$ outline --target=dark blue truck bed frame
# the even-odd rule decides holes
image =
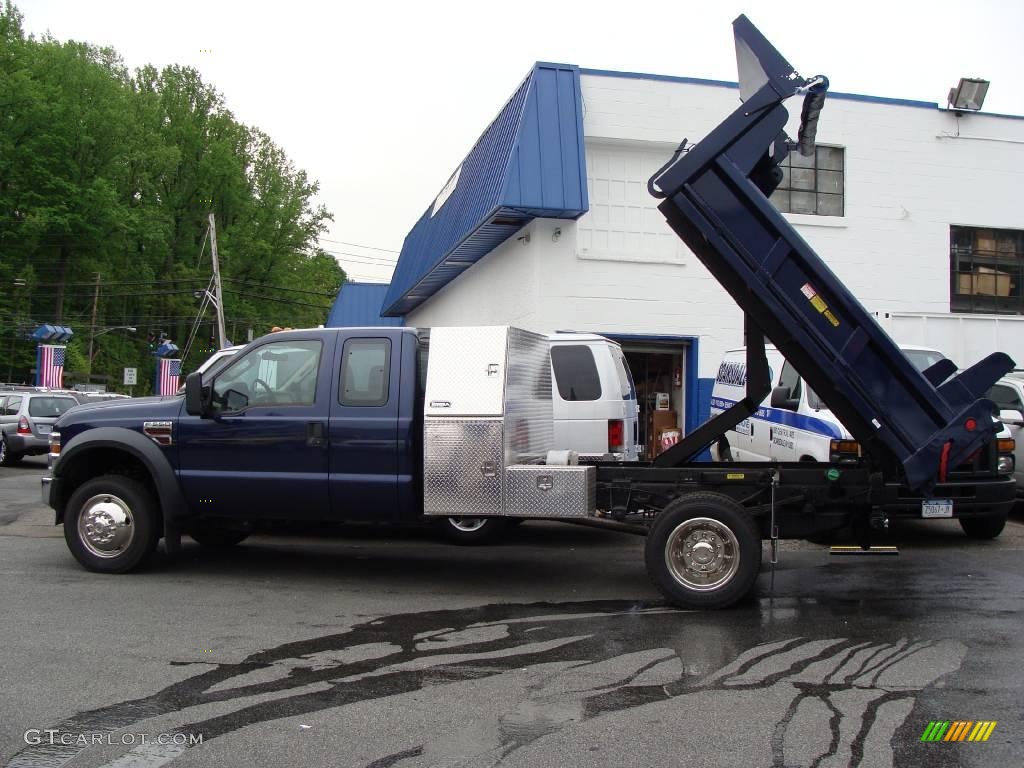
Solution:
[[[783,176],[778,167],[789,151],[814,152],[814,135],[827,84],[826,78],[803,79],[744,15],[734,21],[743,103],[691,151],[681,151],[652,179],[651,192],[664,199],[659,208],[673,228],[747,314],[748,347],[755,346],[762,330],[842,421],[878,467],[891,477],[898,471],[912,490],[925,493],[994,438],[993,404],[981,396],[1015,364],[1005,353],[995,353],[960,373],[948,360],[920,374],[887,334],[768,199]],[[747,401],[655,461],[657,466],[680,466],[738,421],[767,394],[767,376],[750,382]],[[799,93],[805,94],[799,143],[790,142],[784,131],[789,115],[781,102]]]

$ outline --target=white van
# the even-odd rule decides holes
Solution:
[[[783,387],[788,391],[789,398],[776,397],[773,407],[771,394],[761,404],[756,412],[720,438],[711,448],[712,458],[717,461],[840,461],[845,453],[854,456],[859,452],[859,445],[837,418],[775,347],[766,345],[766,355],[770,370],[771,390]],[[727,352],[719,368],[712,392],[711,415],[717,415],[744,397],[746,389],[746,354],[743,348]],[[946,357],[941,352],[932,349],[900,345],[901,349],[915,367],[922,371]]]
[[[555,445],[562,449],[571,449],[584,456],[611,456],[618,460],[634,461],[638,459],[638,432],[639,414],[636,393],[628,366],[619,344],[599,335],[576,333],[550,333],[552,369],[552,392]]]

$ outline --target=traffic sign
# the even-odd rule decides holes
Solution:
[[[129,368],[127,366],[124,370],[124,377],[123,384],[126,386],[132,386],[137,385],[137,368]]]

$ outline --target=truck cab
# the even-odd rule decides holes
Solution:
[[[162,534],[157,518],[202,538],[204,531],[246,530],[264,520],[402,522],[421,513],[418,466],[422,452],[422,389],[416,369],[420,343],[414,328],[362,328],[344,330],[312,329],[274,333],[251,343],[210,379],[191,378],[184,397],[145,398],[77,407],[61,419],[51,440],[52,477],[44,481],[44,497],[56,510],[59,523],[68,508],[85,509],[73,530],[65,526],[73,552],[90,567],[124,570],[138,564],[121,558],[124,549],[136,545],[140,560]],[[121,540],[130,504],[105,501],[99,490],[116,497],[103,481],[114,475],[116,488],[143,508],[157,503],[160,514],[145,531],[137,525],[133,533],[147,541]],[[82,494],[97,496],[92,505]]]

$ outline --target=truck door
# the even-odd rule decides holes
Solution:
[[[329,428],[330,456],[330,495],[331,517],[336,520],[394,522],[399,516],[398,481],[400,451],[407,450],[406,441],[399,436],[399,403],[401,395],[402,370],[401,366],[402,332],[379,329],[353,330],[339,341],[340,351],[336,384],[331,398]],[[409,370],[409,387],[414,387],[415,371]]]
[[[327,477],[328,459],[326,436],[331,367],[334,355],[333,338],[291,336],[268,340],[241,353],[210,381],[214,416],[208,419],[181,413],[178,434],[179,472],[187,503],[195,512],[213,517],[300,519],[320,519],[328,513]]]

